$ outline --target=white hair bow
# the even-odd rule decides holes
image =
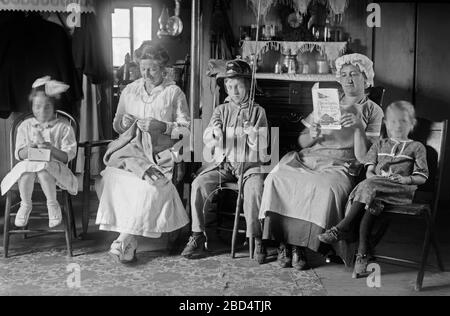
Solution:
[[[41,86],[45,86],[45,94],[52,97],[55,96],[59,95],[64,92],[68,90],[70,86],[61,82],[54,80],[52,80],[50,76],[44,76],[46,77],[39,78],[33,83],[32,88],[36,88]]]

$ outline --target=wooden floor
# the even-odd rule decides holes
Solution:
[[[91,276],[91,283],[85,292],[64,292],[51,286],[46,290],[35,288],[37,294],[65,293],[70,295],[85,294],[126,294],[205,295],[201,291],[197,291],[194,284],[191,288],[180,289],[171,285],[171,273],[162,271],[154,277],[167,288],[167,292],[153,292],[150,288],[144,289],[138,280],[144,274],[154,275],[159,263],[161,269],[169,265],[177,271],[177,265],[182,269],[195,270],[198,265],[219,269],[222,276],[231,274],[220,267],[225,265],[247,283],[245,289],[240,282],[227,281],[227,286],[223,287],[211,278],[211,270],[192,272],[195,277],[202,279],[206,283],[211,282],[211,295],[241,295],[246,292],[258,295],[344,295],[348,296],[363,295],[450,295],[450,272],[440,272],[436,268],[434,253],[430,254],[428,269],[425,276],[423,291],[418,293],[413,290],[416,277],[416,269],[380,262],[380,287],[369,287],[371,282],[366,279],[351,279],[351,271],[346,271],[343,265],[325,262],[324,258],[311,252],[307,254],[314,269],[303,273],[298,273],[292,269],[280,269],[274,261],[261,266],[249,260],[246,249],[242,249],[239,254],[240,259],[229,259],[227,245],[217,238],[211,238],[210,248],[212,252],[208,258],[198,263],[185,262],[178,255],[168,257],[164,253],[167,241],[164,237],[159,239],[151,239],[141,238],[138,256],[141,260],[140,268],[132,273],[141,291],[132,291],[136,284],[130,283],[129,291],[122,286],[113,292],[108,292],[107,283],[103,284],[100,277]],[[13,267],[19,263],[26,264],[28,260],[37,264],[67,262],[64,256],[64,241],[62,237],[48,236],[25,241],[17,237],[12,240],[12,252],[18,255],[8,259],[0,259],[0,273],[9,273],[8,288],[2,286],[2,277],[0,274],[0,294],[11,295],[23,290],[19,278],[14,280]],[[386,255],[414,259],[420,256],[423,227],[419,222],[394,221],[389,231],[376,251]],[[112,269],[111,264],[105,255],[110,244],[117,234],[106,232],[100,232],[91,219],[88,240],[76,240],[74,247],[77,260],[81,264],[96,265],[98,271],[90,271],[94,275],[100,275],[105,268]],[[450,233],[447,228],[450,218],[448,210],[441,210],[438,219],[439,238],[446,268],[450,271]],[[286,282],[286,287],[270,288],[269,284],[277,284],[281,281]],[[93,200],[91,213],[95,214],[97,201]],[[80,210],[80,201],[76,200],[74,204],[76,210]],[[77,213],[77,225],[80,229],[79,213]],[[0,228],[3,232],[3,220],[0,218]],[[131,273],[127,270],[119,273]],[[160,261],[153,260],[158,257]],[[275,254],[275,249],[270,250]]]
[[[448,210],[441,210],[438,217],[439,240],[445,268],[447,272],[440,272],[437,266],[435,253],[431,250],[427,270],[423,284],[423,289],[420,293],[413,290],[418,270],[412,267],[408,267],[379,262],[381,270],[381,288],[369,288],[367,279],[361,279],[355,280],[351,278],[351,272],[343,272],[342,266],[330,264],[319,267],[315,270],[326,290],[328,295],[375,295],[379,296],[392,295],[450,295],[450,232],[448,228],[450,218]],[[419,260],[422,248],[424,226],[419,222],[398,219],[392,222],[390,229],[376,249],[377,254],[413,260]]]

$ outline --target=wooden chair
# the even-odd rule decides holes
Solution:
[[[245,218],[242,206],[241,211],[238,215],[236,212],[236,201],[233,205],[233,210],[228,211],[221,208],[220,202],[217,209],[218,220],[218,224],[217,231],[232,231],[231,250],[231,257],[235,259],[236,249],[237,234],[246,234],[246,230],[239,228],[243,222],[246,223]],[[278,153],[275,158],[278,162],[279,158],[279,133],[275,132],[273,135],[271,129],[272,125],[269,120],[268,125],[269,134],[268,135],[269,146],[268,148],[272,156],[273,151]],[[236,193],[236,200],[239,193],[239,186],[238,182],[226,182],[221,184],[219,188],[220,191],[226,190],[231,191]],[[221,225],[221,217],[234,217],[233,229],[226,227]],[[248,239],[249,249],[249,255],[250,259],[254,259],[254,252],[255,238],[253,237]],[[251,230],[251,225],[246,228]],[[250,231],[250,237],[252,234]],[[271,157],[274,159],[274,156]]]
[[[28,229],[28,226],[22,229],[11,229],[11,218],[16,216],[15,210],[20,206],[20,202],[14,201],[14,193],[18,192],[17,184],[11,190],[7,192],[5,210],[4,237],[3,236],[4,257],[8,257],[10,235],[21,234],[26,238],[30,234],[37,234],[41,235],[59,233],[64,233],[65,235],[68,256],[72,257],[72,234],[76,235],[76,230],[72,204],[70,194],[66,191],[58,188],[57,191],[61,195],[62,201],[61,206],[63,218],[64,229]],[[9,150],[10,158],[10,168],[12,169],[16,162],[14,154],[17,130],[20,124],[25,120],[34,116],[30,113],[19,116],[13,123],[10,133],[10,146]],[[76,139],[77,143],[79,139],[79,125],[76,119],[64,112],[58,110],[56,115],[67,120],[75,132]],[[36,214],[31,214],[29,219],[44,219],[48,218],[47,212],[34,213]],[[76,159],[72,159],[67,166],[75,173]],[[33,202],[33,206],[46,207],[46,202]]]
[[[414,202],[412,204],[399,206],[387,206],[382,213],[391,216],[405,216],[411,218],[416,218],[424,220],[426,224],[426,230],[423,245],[422,255],[419,262],[379,255],[374,256],[379,259],[415,265],[419,267],[415,287],[416,292],[421,290],[426,266],[430,248],[431,245],[435,251],[438,265],[441,271],[445,271],[442,261],[437,240],[436,232],[434,226],[439,202],[445,157],[445,150],[448,121],[438,122],[433,122],[423,119],[418,119],[418,124],[412,138],[421,142],[426,145],[428,166],[430,171],[430,177],[426,184],[420,187],[416,193]],[[374,240],[374,246],[380,240]],[[386,225],[383,230],[387,229]]]
[[[385,92],[386,90],[384,87],[380,86],[376,86],[374,87],[370,87],[367,92],[368,92],[368,98],[377,104],[382,108],[383,108],[383,104]]]
[[[241,207],[241,211],[238,215],[236,212],[236,201],[233,205],[233,209],[229,211],[222,208],[220,202],[216,212],[218,217],[217,230],[220,231],[228,231],[232,232],[231,249],[231,257],[235,259],[236,249],[237,234],[246,234],[247,231],[241,228],[240,229],[242,223],[246,223],[245,217],[243,211],[242,204]],[[279,161],[279,132],[272,133],[271,128],[272,126],[269,120],[269,133],[268,138],[269,142],[269,146],[268,148],[271,154],[274,152],[278,152],[275,156],[271,156],[273,160],[274,158]],[[225,182],[220,185],[217,191],[225,191],[223,190],[234,192],[236,195],[236,200],[239,193],[239,186],[238,182]],[[233,229],[222,225],[221,217],[234,217]],[[249,249],[249,255],[250,259],[254,259],[254,252],[255,238],[253,237],[248,239]],[[245,229],[251,229],[251,226],[249,226]],[[250,232],[250,236],[253,234]],[[243,198],[245,199],[245,195]]]
[[[79,144],[79,147],[84,149],[84,160],[83,183],[83,187],[82,200],[83,204],[82,211],[82,232],[80,236],[81,238],[85,238],[88,230],[90,215],[90,191],[91,185],[95,184],[95,179],[91,177],[91,164],[92,150],[93,148],[104,147],[108,145],[113,140],[101,140],[97,141],[87,141]]]
[[[237,234],[246,234],[246,230],[239,226],[246,223],[245,217],[242,210],[236,217],[236,204],[237,196],[239,192],[238,183],[236,182],[225,182],[220,185],[214,192],[219,194],[216,212],[217,218],[217,225],[216,230],[218,234],[223,231],[232,233],[231,248],[231,257],[235,259],[236,250],[238,247],[236,246]],[[252,260],[254,256],[254,238],[249,238],[249,256]],[[231,192],[234,198],[232,203],[227,204],[227,202],[231,202],[230,198],[225,201],[224,196],[227,192]],[[231,227],[225,224],[225,218],[229,218],[233,223]],[[231,209],[226,209],[228,207]]]

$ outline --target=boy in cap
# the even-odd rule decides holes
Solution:
[[[217,76],[218,82],[224,84],[228,97],[225,103],[218,106],[214,111],[209,124],[204,133],[204,141],[207,149],[213,148],[216,159],[200,169],[196,178],[192,184],[191,198],[192,220],[192,235],[181,255],[187,258],[192,258],[202,253],[206,241],[205,230],[204,205],[211,193],[223,182],[237,181],[239,177],[243,176],[243,194],[244,198],[243,209],[247,226],[247,237],[255,239],[255,258],[259,263],[263,263],[266,256],[266,251],[261,238],[262,234],[261,225],[258,217],[264,182],[264,175],[260,168],[262,164],[261,154],[257,154],[267,142],[267,134],[268,124],[265,110],[255,103],[250,110],[250,89],[252,72],[250,67],[244,60],[232,60],[227,63],[225,72]],[[247,154],[244,159],[238,157],[244,152],[244,146],[247,146]],[[241,166],[244,162],[243,175],[241,173]],[[227,144],[224,149],[220,150],[223,143]],[[241,141],[247,137],[246,143]]]

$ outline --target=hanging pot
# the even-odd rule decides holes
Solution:
[[[183,30],[183,24],[181,20],[178,16],[173,16],[169,18],[168,23],[168,29],[171,36],[177,36],[181,34]]]
[[[180,10],[180,0],[175,0],[175,14],[176,15],[169,17],[168,10],[166,6],[164,6],[160,17],[158,21],[160,25],[160,29],[157,33],[159,38],[164,37],[170,36],[175,37],[181,34],[183,30],[183,25],[182,21],[179,16]]]
[[[179,16],[180,12],[180,0],[175,0],[175,15],[169,18],[168,22],[168,26],[169,32],[172,36],[177,36],[181,34],[183,30],[183,25],[182,21]]]

